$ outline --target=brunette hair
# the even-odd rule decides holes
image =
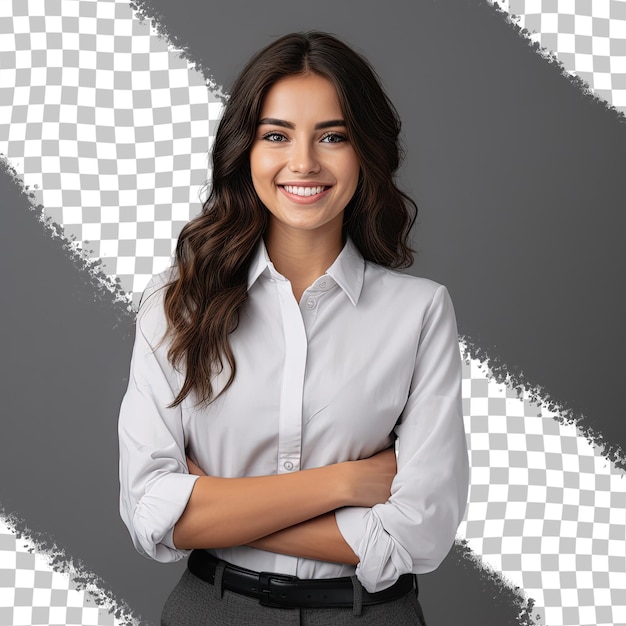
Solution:
[[[182,229],[176,246],[174,279],[166,287],[164,304],[171,341],[168,357],[174,368],[184,364],[185,378],[183,386],[170,406],[177,406],[191,391],[195,392],[199,402],[209,403],[215,396],[211,378],[224,370],[224,358],[231,372],[222,393],[233,383],[237,366],[229,342],[229,334],[237,328],[239,311],[247,298],[247,275],[253,254],[266,229],[268,212],[256,194],[251,177],[249,157],[264,97],[273,84],[285,77],[313,73],[328,79],[336,89],[346,125],[347,135],[359,159],[361,169],[357,190],[344,212],[344,230],[367,260],[389,267],[409,266],[414,259],[407,238],[418,211],[415,202],[395,186],[394,175],[402,159],[399,141],[400,123],[398,114],[382,88],[377,75],[365,59],[333,36],[318,31],[285,35],[259,51],[248,63],[234,83],[217,130],[212,152],[212,185],[201,212]]]

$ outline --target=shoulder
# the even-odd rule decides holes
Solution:
[[[137,332],[141,332],[150,345],[154,346],[165,337],[167,327],[167,322],[164,309],[164,300],[166,288],[176,277],[176,268],[169,268],[152,277],[144,289],[140,302],[137,314]]]
[[[447,298],[448,294],[445,286],[430,279],[416,276],[366,261],[364,287],[374,295],[402,303],[417,305],[428,306],[436,296]]]
[[[157,295],[175,279],[177,274],[177,271],[175,267],[169,267],[163,271],[152,276],[144,289],[140,302],[139,311],[141,311],[155,295]]]
[[[379,315],[392,315],[394,323],[398,328],[412,328],[422,332],[428,326],[442,324],[455,328],[456,318],[453,303],[445,286],[431,279],[416,276],[367,262],[363,288],[361,296],[365,309],[371,308],[377,311]]]

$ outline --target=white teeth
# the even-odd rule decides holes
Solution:
[[[309,196],[319,194],[324,190],[325,186],[309,187],[299,187],[295,186],[285,185],[284,187],[286,191],[292,194],[302,196]]]

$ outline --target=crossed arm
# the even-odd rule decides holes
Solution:
[[[247,478],[227,479],[208,476],[188,458],[187,462],[190,473],[201,477],[196,482],[186,508],[175,526],[173,539],[177,548],[184,549],[248,545],[268,551],[314,559],[356,565],[359,559],[341,535],[335,519],[334,510],[346,506],[373,506],[389,499],[391,483],[396,472],[395,452],[390,448],[364,460],[339,463],[319,468],[281,475]]]

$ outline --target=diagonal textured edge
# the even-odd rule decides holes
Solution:
[[[478,586],[482,589],[494,588],[499,590],[498,595],[492,598],[494,605],[500,605],[508,610],[517,611],[517,615],[512,615],[512,619],[516,620],[520,626],[533,626],[541,622],[541,615],[538,611],[533,615],[535,607],[535,600],[524,593],[520,587],[514,585],[482,560],[469,546],[466,540],[458,538],[447,560],[466,575],[475,577]]]
[[[488,350],[476,344],[470,337],[462,336],[459,338],[464,346],[464,351],[467,357],[480,361],[488,372],[487,376],[495,381],[515,390],[519,397],[526,397],[532,402],[545,407],[551,412],[555,414],[555,418],[562,424],[575,424],[588,441],[602,450],[602,454],[619,469],[626,470],[626,451],[619,445],[610,442],[588,422],[588,418],[583,414],[577,413],[563,400],[553,398],[545,388],[530,378],[519,368],[509,363],[505,363],[501,357],[493,354]]]
[[[531,401],[545,406],[551,411],[557,414],[557,419],[562,423],[575,424],[589,441],[601,448],[604,456],[621,469],[626,469],[626,452],[622,446],[612,443],[588,423],[588,419],[584,414],[576,413],[565,401],[551,397],[548,391],[538,383],[530,378],[520,369],[509,363],[505,363],[500,357],[476,343],[469,337],[463,335],[461,339],[465,346],[466,352],[469,357],[483,362],[494,380],[515,389],[519,396],[526,395]],[[532,40],[532,33],[518,23],[518,19],[501,6],[500,0],[486,0],[496,13],[500,15],[514,32],[528,43],[529,47],[559,71],[563,77],[586,96],[601,106],[621,123],[626,122],[626,114],[613,106],[600,96],[582,79],[569,71],[558,58],[555,52],[537,42]]]
[[[99,261],[89,258],[69,240],[64,237],[62,228],[51,220],[43,217],[42,206],[37,203],[37,194],[22,183],[22,179],[4,156],[0,154],[0,177],[9,177],[22,199],[22,203],[41,224],[48,236],[55,242],[65,256],[77,270],[87,293],[92,297],[106,303],[118,325],[122,327],[134,323],[133,309],[126,296],[117,283],[112,283],[110,277],[102,272]],[[70,554],[51,537],[31,529],[23,518],[14,512],[8,511],[0,502],[0,518],[16,537],[27,542],[29,551],[35,551],[46,559],[53,570],[69,577],[76,589],[83,590],[91,596],[99,606],[114,614],[120,625],[127,626],[136,626],[140,623],[127,603],[116,598],[106,581],[88,569],[81,560]]]
[[[93,599],[97,605],[115,617],[115,626],[139,626],[140,622],[134,614],[128,604],[115,598],[105,581],[100,577],[88,570],[80,560],[68,555],[66,551],[49,538],[28,528],[27,523],[17,515],[7,513],[0,503],[0,519],[9,528],[16,538],[25,542],[28,552],[35,552],[38,556],[43,557],[51,569],[69,578],[72,588],[78,591],[83,591]]]
[[[9,176],[27,200],[29,208],[37,218],[48,235],[53,239],[57,241],[64,251],[84,277],[84,281],[103,297],[109,299],[119,319],[130,319],[133,309],[130,297],[121,287],[119,279],[103,272],[101,259],[88,256],[82,247],[77,244],[75,236],[66,236],[64,227],[45,215],[43,205],[39,202],[40,194],[37,189],[33,189],[24,183],[23,177],[4,154],[0,153],[0,175]]]
[[[525,391],[495,381],[483,362],[468,358],[466,344],[460,343],[464,355],[463,408],[472,472],[470,495],[465,518],[458,531],[485,563],[536,599],[535,609],[547,624],[614,624],[626,617],[625,579],[626,563],[615,555],[624,554],[626,491],[624,487],[624,471],[607,462],[600,448],[583,437],[575,423],[566,423],[545,405],[533,402]]]
[[[44,535],[31,530],[23,519],[14,514],[7,513],[0,504],[0,517],[16,537],[27,543],[29,552],[35,551],[40,555],[44,556],[53,570],[70,578],[77,590],[83,590],[89,594],[96,600],[97,604],[109,612],[114,614],[119,623],[128,626],[135,626],[139,623],[128,605],[114,598],[103,579],[89,571],[81,561],[67,554],[65,550]]]
[[[205,64],[194,55],[189,48],[183,45],[175,34],[169,32],[164,22],[162,14],[152,8],[148,8],[141,0],[131,0],[129,4],[135,18],[142,22],[148,21],[158,36],[166,42],[172,51],[174,51],[188,62],[190,66],[202,74],[209,90],[223,103],[228,99],[228,95],[216,81],[213,75]]]
[[[598,104],[602,105],[605,110],[613,115],[621,122],[626,122],[626,113],[610,103],[604,98],[596,93],[593,88],[584,80],[575,74],[573,69],[568,69],[565,65],[558,57],[555,51],[541,44],[533,39],[533,33],[520,24],[519,16],[511,13],[503,6],[506,3],[501,0],[485,0],[505,21],[517,34],[528,43],[529,47],[551,65],[559,70],[562,76],[567,79],[570,83],[586,96]]]
[[[211,142],[211,129],[218,117],[222,102],[203,79],[150,25],[135,18],[129,6],[121,0],[109,0],[97,4],[89,0],[53,4],[17,6],[12,14],[9,6],[0,5],[0,116],[10,122],[0,126],[0,149],[24,176],[24,182],[36,190],[46,215],[63,226],[65,234],[92,257],[100,257],[103,271],[116,277],[135,305],[149,278],[169,265],[179,230],[199,210],[198,201],[203,202],[197,187],[207,182],[207,155]]]

